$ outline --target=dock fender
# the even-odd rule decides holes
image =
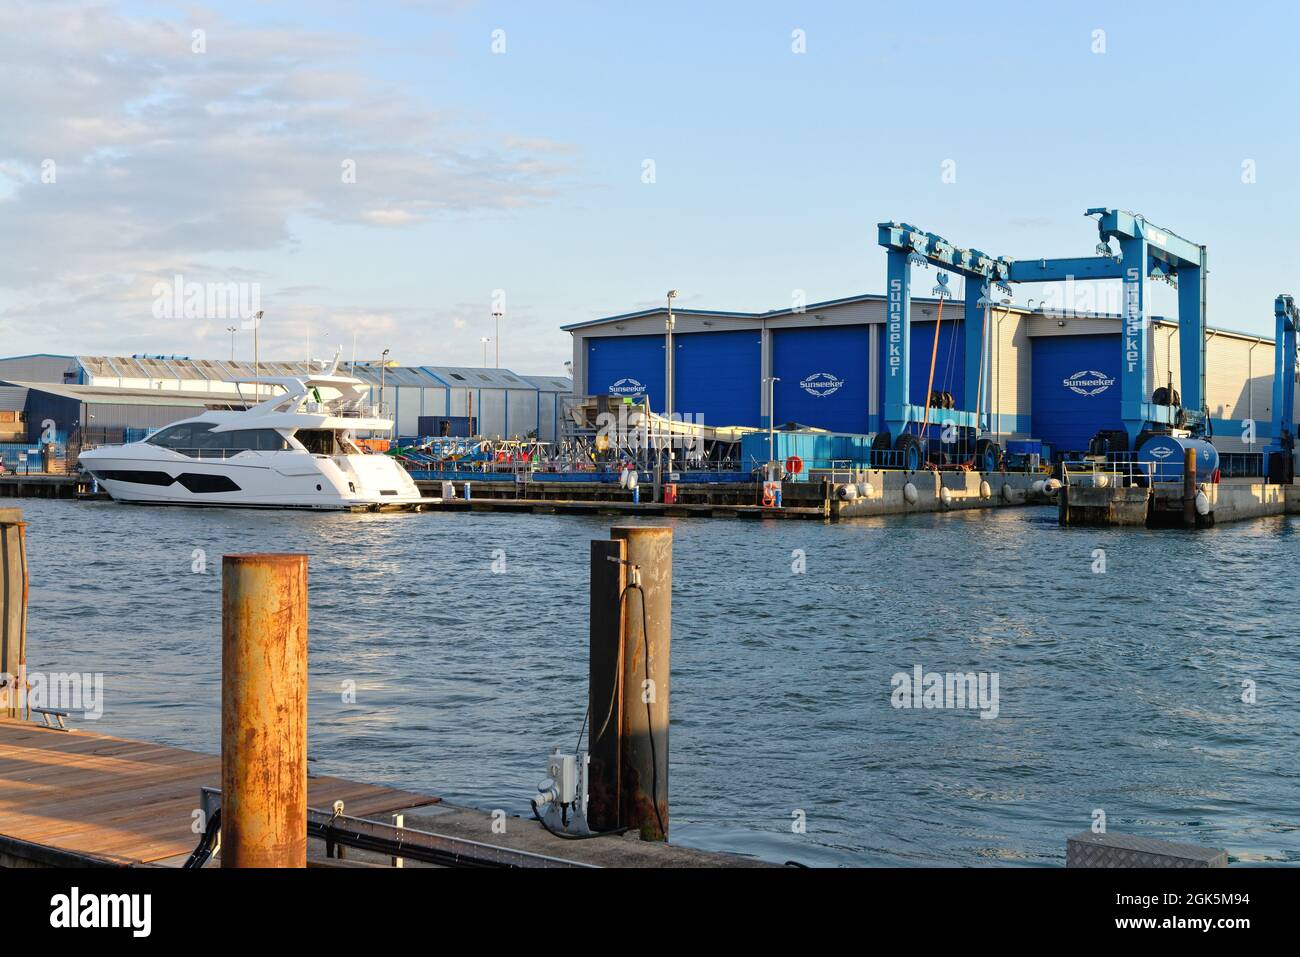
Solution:
[[[952,491],[947,487],[945,486],[940,488],[940,498],[942,505],[946,508],[952,508]]]
[[[906,482],[903,488],[903,495],[906,502],[913,505],[917,503],[919,496],[916,486],[911,482]]]
[[[1010,503],[1013,501],[1013,489],[1009,483],[1003,483],[1001,490],[1001,496],[1005,502]]]
[[[1196,512],[1200,515],[1204,516],[1210,514],[1211,510],[1211,505],[1208,496],[1202,487],[1197,492],[1194,500]]]
[[[870,497],[874,495],[874,485],[869,481],[859,484],[859,493],[861,497]]]
[[[992,491],[990,483],[986,480],[981,480],[979,488],[979,494],[982,500],[989,500],[992,495]]]

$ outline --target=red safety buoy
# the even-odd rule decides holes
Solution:
[[[803,469],[803,462],[801,458],[796,455],[792,455],[786,461],[785,468],[788,473],[794,475],[800,474]]]

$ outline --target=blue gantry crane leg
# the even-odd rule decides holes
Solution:
[[[885,381],[882,436],[902,455],[902,466],[913,470],[924,463],[923,437],[910,436],[907,425],[923,420],[925,409],[910,402],[911,266],[930,264],[966,278],[965,308],[967,317],[974,317],[989,305],[989,289],[996,284],[1011,292],[1006,284],[1011,262],[991,257],[979,250],[957,248],[942,237],[903,223],[879,223],[877,240],[887,252],[887,298],[885,363],[882,372]],[[977,401],[982,346],[981,323],[970,320],[964,324],[962,342],[963,362],[966,370],[964,394],[957,400],[961,408],[943,410],[942,422],[977,432],[987,422],[976,405],[983,405],[984,396]],[[996,464],[998,449],[992,448],[989,461],[980,467]]]
[[[1265,452],[1265,472],[1270,482],[1284,485],[1294,481],[1295,444],[1294,413],[1297,348],[1297,329],[1300,325],[1300,313],[1291,294],[1281,294],[1276,297],[1274,307],[1276,335],[1272,412],[1272,436]]]
[[[944,410],[944,420],[979,430],[986,425],[980,388],[984,313],[993,303],[993,287],[1010,292],[1010,283],[1120,279],[1123,283],[1121,381],[1121,419],[1132,451],[1144,431],[1179,427],[1198,435],[1206,429],[1205,384],[1206,248],[1127,211],[1096,206],[1085,214],[1096,217],[1100,240],[1096,256],[1012,260],[956,247],[941,237],[905,223],[883,223],[878,225],[878,240],[888,255],[888,305],[883,427],[896,444],[904,440],[908,424],[918,420],[923,412],[910,403],[909,382],[910,326],[910,265],[928,264],[960,274],[966,279],[965,314],[962,348],[966,374],[962,411]],[[1156,404],[1148,393],[1148,360],[1151,342],[1145,281],[1151,277],[1163,279],[1178,287],[1181,403]],[[1109,244],[1118,242],[1118,254]]]

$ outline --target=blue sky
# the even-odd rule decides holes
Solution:
[[[17,0],[0,61],[11,63],[0,123],[0,229],[18,257],[0,272],[1,351],[165,352],[222,355],[230,346],[223,321],[157,319],[151,312],[154,282],[178,273],[201,282],[256,281],[266,313],[263,354],[300,355],[336,342],[370,355],[388,347],[401,362],[480,363],[494,289],[506,293],[502,363],[523,372],[558,373],[571,348],[559,325],[657,304],[668,287],[680,289],[682,306],[752,310],[785,307],[798,289],[812,301],[883,289],[885,258],[875,241],[875,223],[896,218],[1008,258],[1092,254],[1097,238],[1086,207],[1122,206],[1210,248],[1210,323],[1270,335],[1272,296],[1300,288],[1296,161],[1300,139],[1287,113],[1298,89],[1291,45],[1300,16],[1291,5],[1109,4],[660,3],[230,2],[211,7],[148,2],[27,5]],[[38,181],[45,157],[59,159],[59,183]],[[338,183],[339,162],[355,159],[357,184]],[[1173,311],[1172,290],[1152,289],[1156,311]],[[206,31],[202,56],[185,49],[194,28]],[[806,53],[792,52],[793,30],[805,31]],[[504,31],[505,53],[492,52],[495,30]],[[654,161],[655,182],[642,182],[644,161]],[[943,163],[952,161],[956,182],[942,182]],[[1019,286],[1020,303],[1044,291]]]

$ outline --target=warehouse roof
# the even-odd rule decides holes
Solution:
[[[190,406],[203,407],[211,403],[226,404],[221,397],[209,392],[189,392],[178,390],[157,390],[125,389],[78,385],[66,385],[37,382],[4,381],[3,385],[41,392],[84,403],[96,404]]]
[[[184,383],[231,382],[257,375],[290,376],[318,373],[329,364],[320,360],[261,360],[255,368],[251,361],[155,355],[101,356],[49,356],[68,359],[70,369],[82,368],[84,378],[101,388],[109,388],[104,380],[167,382],[182,386],[178,391],[168,391],[168,395],[184,394]],[[571,391],[571,385],[567,377],[523,376],[506,369],[417,365],[384,365],[378,360],[341,363],[340,371],[352,374],[371,385],[447,388],[481,388],[535,391]],[[207,395],[206,389],[191,388],[196,395]],[[30,379],[39,373],[29,371],[24,379]]]
[[[700,310],[681,307],[673,309],[677,316],[695,316],[752,321],[805,314],[811,319],[817,310],[865,302],[883,302],[887,298],[882,294],[869,293],[806,304],[798,311],[793,307],[757,312]],[[1053,309],[1049,312],[1041,304],[1033,308],[1012,304],[1009,311],[1033,317],[1047,317],[1057,319],[1094,319],[1119,321],[1122,317],[1118,313]],[[562,331],[568,331],[668,314],[666,305],[561,326]],[[1273,337],[1222,327],[1207,325],[1207,331],[1262,342],[1273,342]],[[1178,325],[1177,317],[1153,315],[1148,319],[1155,323]],[[938,300],[930,297],[912,296],[913,304],[937,304]],[[962,305],[961,299],[956,299],[955,304]]]

